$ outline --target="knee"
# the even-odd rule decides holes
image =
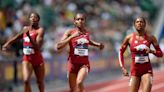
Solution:
[[[148,79],[142,84],[146,86],[144,87],[148,87],[152,85],[152,79],[150,78]]]
[[[77,80],[76,84],[79,88],[80,87],[83,85],[83,81],[81,80]]]
[[[37,80],[37,82],[36,80],[37,84],[44,84],[44,81],[42,80]]]
[[[23,80],[24,84],[29,84],[30,83],[29,79],[25,79]]]

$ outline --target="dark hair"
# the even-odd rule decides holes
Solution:
[[[78,14],[83,15],[83,16],[86,21],[86,14],[83,12],[77,12],[74,17],[74,20]]]
[[[145,24],[146,24],[146,21],[144,17],[138,17],[134,20],[134,24],[138,18],[139,20],[139,18],[142,19]]]
[[[36,12],[31,12],[29,16],[29,18],[31,14],[33,14],[37,16],[39,22],[40,18],[40,15]]]

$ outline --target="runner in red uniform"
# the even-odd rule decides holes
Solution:
[[[85,15],[81,13],[77,13],[75,17],[74,18],[74,23],[76,27],[70,30],[66,31],[61,40],[61,41],[56,44],[56,50],[59,50],[66,46],[66,44],[69,44],[70,50],[67,65],[68,63],[68,75],[70,90],[70,92],[83,92],[84,88],[83,87],[83,82],[86,77],[87,74],[90,69],[90,66],[88,58],[88,46],[91,45],[98,47],[101,49],[105,48],[104,47],[104,45],[91,40],[90,37],[90,35],[87,30],[85,26],[86,18],[86,16]]]
[[[157,42],[156,38],[152,35],[148,34],[145,30],[146,22],[144,18],[140,17],[139,17],[135,20],[134,25],[137,31],[127,36],[126,37],[123,42],[121,46],[121,48],[119,54],[119,59],[120,65],[122,68],[122,69],[124,76],[129,76],[127,71],[124,66],[124,60],[123,55],[128,45],[130,48],[132,58],[131,69],[131,77],[130,82],[129,84],[130,88],[129,92],[138,92],[141,82],[142,84],[143,92],[151,92],[152,83],[152,79],[153,73],[152,68],[149,57],[149,53],[151,53],[158,57],[162,57],[163,55],[163,54]],[[150,49],[150,45],[152,44],[154,46],[155,50]]]
[[[40,17],[37,13],[31,13],[29,17],[30,22],[30,26],[25,26],[21,32],[12,38],[4,44],[2,49],[5,50],[7,50],[8,49],[10,44],[14,43],[17,39],[23,39],[23,60],[22,65],[24,85],[24,92],[31,92],[30,81],[30,79],[33,69],[36,76],[38,86],[39,90],[39,92],[44,92],[44,71],[45,73],[44,65],[44,61],[42,56],[41,53],[40,49],[43,43],[43,41],[44,33],[43,28],[39,27],[39,23]]]

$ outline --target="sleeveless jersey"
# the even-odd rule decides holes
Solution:
[[[137,39],[136,36],[137,36],[136,33],[133,33],[133,35],[132,39],[130,43],[130,49],[132,57],[131,70],[132,76],[134,72],[134,74],[138,74],[146,72],[150,71],[148,72],[152,73],[152,68],[150,62],[149,55],[147,54],[145,49],[148,48],[150,48],[151,42],[149,40],[147,35],[145,34],[143,39],[141,40]]]
[[[88,53],[89,39],[89,33],[87,32],[82,34],[81,34],[78,36],[71,39],[69,43],[70,50],[68,60],[69,61],[72,63],[79,64],[88,64],[89,62],[88,57]],[[72,29],[70,34],[72,34],[77,31],[76,29]]]
[[[30,39],[26,34],[25,32],[23,35],[23,52],[24,56],[23,57],[23,61],[27,61],[31,63],[33,64],[31,65],[37,65],[43,63],[43,58],[40,51],[34,48],[33,47],[32,42],[31,44]],[[37,32],[37,30],[32,30],[34,31],[29,31],[29,34],[31,38],[34,42],[36,42]]]
[[[23,37],[23,53],[26,55],[34,54],[35,52],[35,51],[33,47],[31,41],[30,43],[30,39],[24,32]],[[30,36],[34,42],[36,41],[37,33],[36,31],[29,31]]]

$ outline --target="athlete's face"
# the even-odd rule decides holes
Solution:
[[[136,19],[134,24],[137,31],[141,31],[145,29],[146,24],[143,18],[138,18]]]
[[[38,24],[39,20],[39,18],[35,13],[31,13],[29,19],[31,24],[34,25]]]
[[[83,28],[85,25],[85,15],[81,14],[77,14],[74,19],[74,23],[76,27]]]

